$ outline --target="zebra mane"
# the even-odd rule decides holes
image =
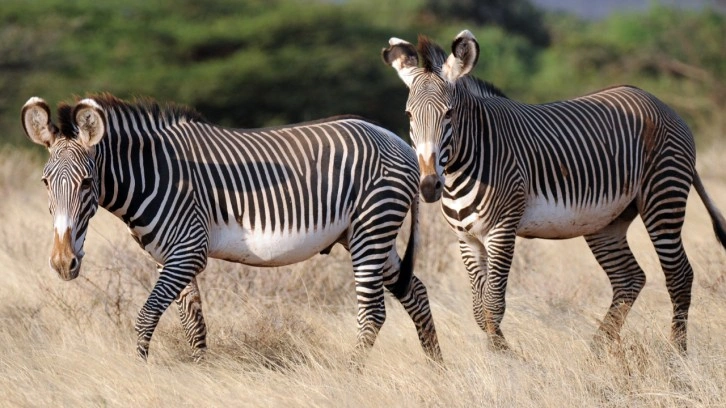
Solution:
[[[466,75],[466,76],[460,79],[466,89],[472,94],[482,98],[487,98],[495,96],[497,97],[508,98],[501,90],[491,83],[470,75]]]
[[[65,103],[61,103],[58,108],[58,114],[59,126],[61,131],[61,135],[66,136],[71,136],[75,137],[77,134],[77,130],[72,119],[72,107]]]
[[[444,63],[445,63],[447,56],[444,50],[437,44],[432,41],[425,35],[418,35],[418,41],[417,50],[421,57],[425,71],[439,74]]]
[[[191,107],[174,103],[169,103],[161,104],[151,98],[145,97],[137,97],[130,101],[126,101],[115,96],[109,93],[102,93],[100,94],[92,94],[85,97],[92,99],[100,105],[104,111],[116,110],[136,112],[146,112],[152,117],[157,118],[157,124],[161,127],[187,121],[206,122],[203,116]],[[63,135],[73,136],[77,135],[77,129],[72,118],[73,106],[66,103],[61,103],[58,108],[58,115],[59,125]],[[79,102],[82,98],[76,95],[75,103]]]

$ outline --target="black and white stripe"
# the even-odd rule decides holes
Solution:
[[[465,30],[454,39],[451,56],[424,37],[420,37],[418,47],[394,37],[383,53],[384,61],[395,68],[410,90],[406,110],[411,120],[411,135],[421,166],[421,195],[427,202],[441,199],[444,216],[459,236],[461,254],[471,279],[475,318],[497,349],[508,347],[499,327],[505,311],[505,293],[516,237],[559,239],[583,236],[610,279],[614,297],[596,337],[599,341],[616,338],[627,314],[644,285],[645,277],[626,241],[627,228],[636,216],[641,215],[661,261],[673,306],[672,340],[680,350],[686,351],[686,322],[690,304],[693,273],[680,240],[688,193],[693,183],[710,212],[719,241],[726,243],[726,222],[707,196],[695,168],[695,149],[692,133],[678,115],[651,94],[630,86],[613,87],[574,99],[539,105],[528,105],[506,98],[501,92],[489,84],[467,75],[478,59],[478,45],[472,33]],[[423,67],[417,66],[420,53]]]
[[[177,106],[163,106],[151,101],[124,102],[108,94],[80,100],[74,107],[64,105],[59,108],[60,131],[48,119],[48,132],[41,132],[47,106],[36,97],[27,103],[23,115],[27,133],[34,141],[45,144],[45,133],[53,134],[49,144],[51,157],[45,169],[48,174],[77,172],[89,161],[95,192],[91,197],[93,212],[99,204],[123,220],[139,244],[160,264],[160,277],[137,318],[138,353],[146,358],[150,339],[160,317],[173,300],[177,302],[190,345],[199,357],[206,348],[206,330],[195,276],[205,268],[208,256],[258,266],[276,266],[299,262],[340,243],[351,252],[359,308],[357,349],[371,347],[385,319],[383,288],[389,289],[402,303],[416,325],[423,348],[429,357],[440,362],[441,358],[425,287],[412,271],[417,229],[418,171],[414,151],[391,132],[360,118],[342,117],[289,126],[248,130],[224,128],[208,123],[190,109]],[[402,261],[395,249],[395,239],[409,210],[413,219],[409,243]],[[72,218],[74,234],[83,234],[92,210],[77,211]],[[73,193],[58,196],[52,183],[48,193],[56,200],[74,201]],[[75,160],[60,160],[68,149],[81,152]]]

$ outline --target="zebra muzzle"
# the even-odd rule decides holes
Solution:
[[[75,255],[72,245],[71,238],[71,231],[69,227],[60,238],[58,232],[54,233],[54,239],[49,262],[52,269],[56,271],[63,280],[71,280],[77,277],[79,273],[81,264],[81,258]]]
[[[422,178],[420,182],[420,191],[421,195],[425,202],[430,203],[437,201],[441,198],[443,188],[443,184],[440,177],[435,174],[430,174]]]
[[[425,153],[418,153],[419,168],[421,172],[420,187],[420,193],[425,202],[430,203],[434,202],[440,199],[442,193],[443,187],[442,177],[438,175],[436,163],[437,154],[423,152]],[[424,148],[425,151],[431,149],[429,145],[428,149]]]

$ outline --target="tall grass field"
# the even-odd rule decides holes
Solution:
[[[271,407],[726,407],[726,251],[715,238],[709,217],[694,190],[689,202],[683,240],[695,273],[686,356],[676,354],[669,343],[671,306],[658,260],[641,222],[634,222],[629,232],[631,246],[647,276],[647,284],[625,323],[620,342],[606,355],[591,354],[589,344],[611,301],[610,283],[581,238],[561,241],[518,240],[507,293],[507,309],[502,328],[513,350],[507,354],[490,351],[471,311],[471,293],[454,235],[443,221],[438,204],[422,204],[421,237],[415,271],[427,286],[445,364],[443,369],[428,362],[419,344],[413,324],[399,303],[386,294],[387,320],[362,369],[349,364],[356,337],[356,306],[352,270],[347,252],[342,247],[294,266],[262,269],[213,260],[199,278],[208,330],[209,353],[203,362],[193,362],[174,303],[163,316],[151,342],[149,361],[145,363],[136,358],[134,320],[158,275],[154,261],[132,240],[122,222],[101,209],[91,222],[85,246],[86,252],[80,278],[65,283],[47,266],[53,229],[41,176],[43,161],[35,155],[15,150],[0,151],[0,407]],[[698,155],[698,168],[711,197],[726,213],[726,147],[715,147]],[[401,254],[405,246],[406,227],[398,244]]]

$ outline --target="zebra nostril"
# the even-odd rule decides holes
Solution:
[[[442,183],[440,181],[436,181],[435,186],[435,190],[438,190],[442,188]]]
[[[78,267],[78,261],[77,257],[73,257],[71,260],[70,265],[70,270],[73,271]]]

